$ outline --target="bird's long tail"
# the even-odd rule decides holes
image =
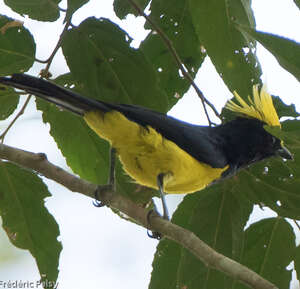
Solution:
[[[111,109],[108,104],[103,103],[103,102],[83,97],[80,95],[72,91],[59,86],[49,81],[34,77],[24,74],[13,74],[12,76],[6,77],[0,77],[0,83],[9,86],[23,90],[30,94],[37,96],[55,104],[76,114],[83,115],[87,112],[93,110],[97,109],[104,112],[110,111]]]

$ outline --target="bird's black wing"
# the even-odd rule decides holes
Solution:
[[[205,163],[215,168],[222,168],[228,164],[227,160],[223,150],[223,139],[215,132],[214,128],[203,126],[194,125],[184,122],[172,117],[140,106],[120,104],[121,105],[108,104],[111,108],[119,111],[125,115],[129,119],[145,127],[149,126],[153,128],[165,138],[173,142],[197,160]]]

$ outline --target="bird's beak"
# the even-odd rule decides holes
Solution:
[[[293,159],[293,155],[291,153],[286,147],[282,146],[278,151],[277,149],[277,154],[283,158],[286,159],[291,160]]]

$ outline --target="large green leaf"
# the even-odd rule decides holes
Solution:
[[[54,21],[58,19],[60,14],[58,4],[61,0],[24,0],[4,0],[4,3],[8,6],[14,11],[22,15],[27,15],[32,19],[33,19],[41,21]]]
[[[62,111],[55,106],[42,100],[37,102],[39,110],[43,110],[43,121],[50,124],[50,133],[56,142],[59,148],[65,157],[68,165],[72,168],[73,172],[85,179],[96,184],[107,184],[109,165],[109,156],[108,158],[109,147],[108,143],[102,139],[93,131],[87,125],[82,118],[66,111]],[[121,193],[126,195],[133,199],[143,203],[148,201],[153,195],[153,190],[142,189],[142,193],[136,193],[141,190],[140,186],[132,182],[129,176],[125,174],[118,162],[116,168],[116,180],[118,189]],[[71,74],[66,74],[56,79],[56,83],[69,88],[71,87],[78,92],[82,93],[81,86],[73,78]]]
[[[258,41],[275,56],[281,66],[292,74],[300,81],[300,44],[292,40],[272,34],[263,32],[256,31],[251,28],[243,26],[238,26],[241,31],[243,31]]]
[[[232,193],[230,185],[223,183],[211,187],[203,191],[187,196],[176,211],[172,219],[173,222],[192,231],[201,239],[219,252],[236,260],[240,260],[243,250],[243,229],[252,210],[252,205],[241,195]],[[153,289],[158,288],[170,289],[181,288],[197,289],[204,288],[231,288],[235,281],[226,276],[221,272],[208,268],[200,261],[188,251],[181,246],[169,240],[164,240],[159,243],[153,264],[153,269],[151,281],[149,288]]]
[[[141,105],[165,112],[170,108],[169,101],[165,93],[159,86],[158,76],[152,65],[147,59],[141,51],[130,47],[130,40],[127,34],[116,25],[106,19],[102,19],[88,18],[77,27],[68,31],[65,37],[62,47],[69,67],[74,78],[82,84],[83,91],[89,96],[111,102],[132,103]]]
[[[283,139],[286,146],[290,149],[293,154],[294,160],[292,161],[286,162],[287,165],[291,170],[290,178],[300,181],[300,173],[299,175],[300,169],[300,137],[299,133],[300,127],[300,120],[288,120],[282,123]]]
[[[0,86],[0,120],[4,120],[5,119],[12,114],[17,107],[17,106],[19,102],[19,96],[15,91],[14,89],[8,87]]]
[[[255,42],[250,42],[234,27],[234,21],[254,27],[253,13],[251,9],[249,0],[242,1],[226,0],[214,0],[210,1],[204,0],[189,0],[189,7],[193,22],[197,35],[223,80],[231,91],[236,91],[242,96],[251,95],[252,87],[254,83],[260,83],[260,78],[261,72],[259,64],[254,52]]]
[[[265,219],[253,224],[246,230],[245,235],[244,253],[242,263],[259,274],[261,276],[272,282],[274,284],[279,288],[289,288],[292,275],[292,271],[286,268],[295,257],[295,236],[292,228],[288,222],[281,218],[271,218],[269,219]],[[240,284],[234,288],[250,288]]]
[[[279,119],[282,117],[297,117],[300,115],[296,110],[295,104],[287,105],[280,99],[280,97],[276,96],[274,97],[273,95],[273,103],[279,118]]]
[[[55,283],[58,275],[58,267],[59,255],[62,248],[61,244],[57,239],[59,232],[58,226],[53,218],[44,206],[44,199],[50,196],[46,186],[37,175],[8,162],[0,162],[0,211],[3,222],[3,227],[12,243],[16,246],[23,249],[29,250],[36,260],[36,262],[43,282],[47,280]]]
[[[161,1],[155,0],[151,2],[151,12],[150,17],[163,32],[168,37],[184,65],[189,71],[193,79],[207,54],[201,49],[201,44],[195,32],[190,13],[187,0]],[[183,96],[190,86],[190,82],[185,79],[180,72],[174,57],[166,46],[159,34],[153,32],[149,34],[140,47],[158,72],[159,76],[160,86],[164,88],[168,95],[173,97],[173,103],[177,102],[175,97]],[[146,28],[154,29],[146,22]]]
[[[0,37],[0,75],[6,75],[18,72],[24,72],[28,70],[34,63],[35,57],[36,46],[33,38],[29,31],[22,26],[22,24],[17,22],[13,19],[0,15],[0,30],[1,28]]]
[[[68,164],[76,174],[83,178],[96,184],[102,184],[106,183],[108,174],[108,158],[107,153],[109,148],[107,143],[98,137],[87,125],[82,118],[76,116],[69,112],[63,112],[56,107],[55,105],[46,103],[43,101],[37,101],[38,109],[43,111],[43,122],[51,124],[50,132],[65,157]]]

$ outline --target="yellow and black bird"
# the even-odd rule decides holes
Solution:
[[[229,122],[213,127],[192,125],[169,116],[143,107],[125,104],[113,104],[85,97],[45,80],[23,74],[15,74],[9,77],[0,77],[0,83],[20,89],[49,101],[84,118],[87,124],[102,138],[108,141],[115,149],[126,172],[139,184],[160,190],[163,200],[164,192],[172,194],[191,193],[202,189],[216,180],[231,176],[241,169],[261,160],[277,155],[289,160],[293,156],[284,146],[282,141],[265,130],[265,125],[270,126],[280,127],[280,123],[270,95],[262,88],[260,93],[257,86],[253,86],[253,98],[249,98],[249,103],[246,102],[235,92],[237,104],[230,100],[226,105],[227,109],[237,112],[240,116]],[[166,210],[163,217],[167,217]]]

